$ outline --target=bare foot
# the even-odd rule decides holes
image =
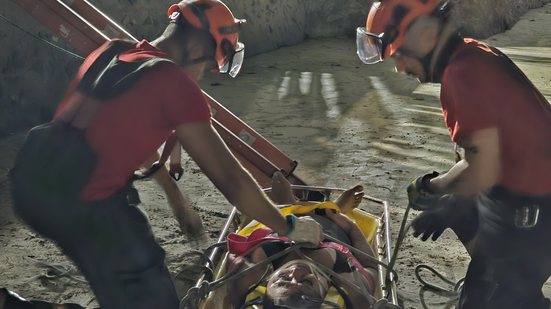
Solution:
[[[358,207],[364,195],[363,186],[357,185],[345,191],[339,196],[335,202],[339,207],[342,213],[347,213]]]
[[[280,204],[294,204],[297,202],[297,198],[293,195],[290,183],[280,171],[276,171],[272,177],[272,191],[271,195],[274,202]]]

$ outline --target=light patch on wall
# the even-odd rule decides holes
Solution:
[[[291,75],[290,77],[291,71],[286,71],[280,86],[277,92],[278,94],[278,100],[280,100],[287,96],[289,94],[289,90],[291,79]]]
[[[312,78],[312,72],[301,72],[301,74],[299,80],[299,89],[302,95],[306,95],[310,94],[311,90]]]
[[[321,73],[321,87],[322,85],[321,94],[327,107],[327,111],[326,114],[327,118],[336,118],[342,114],[338,105],[339,94],[336,88],[335,78],[334,80],[333,74],[329,73]]]

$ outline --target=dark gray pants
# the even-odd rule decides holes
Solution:
[[[549,303],[542,293],[542,287],[551,274],[551,199],[516,197],[499,188],[479,197],[477,202],[478,220],[478,227],[476,235],[476,242],[459,302],[458,309],[549,309]],[[524,205],[534,205],[539,204],[540,209],[539,220],[533,228],[520,228],[514,225],[516,210]]]
[[[178,298],[169,273],[164,261],[165,253],[155,240],[147,220],[137,207],[129,205],[126,198],[127,190],[122,190],[111,198],[99,202],[64,205],[43,205],[26,199],[24,194],[19,194],[13,189],[14,203],[18,215],[28,224],[40,234],[53,240],[78,267],[89,282],[102,309],[152,309],[178,309]]]

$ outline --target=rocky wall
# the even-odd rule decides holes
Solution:
[[[0,0],[0,14],[18,26],[13,25],[0,17],[0,43],[2,47],[0,54],[0,135],[4,135],[49,119],[76,69],[81,60],[53,48],[39,39],[44,39],[55,43],[65,48],[71,49],[38,23],[29,15],[10,0]],[[248,19],[248,23],[241,33],[241,39],[246,45],[247,56],[272,50],[281,46],[297,44],[308,38],[344,35],[353,36],[355,27],[364,23],[371,0],[225,0],[226,4],[234,11],[236,17]],[[530,8],[538,7],[551,0],[453,0],[457,3],[455,15],[464,27],[466,33],[481,38],[501,32],[514,24],[520,15]],[[89,0],[139,38],[153,39],[161,33],[166,23],[165,11],[172,1],[162,0]],[[21,31],[17,26],[27,29],[31,34]]]

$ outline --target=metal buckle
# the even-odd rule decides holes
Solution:
[[[514,224],[516,228],[525,229],[529,229],[534,228],[537,224],[539,220],[539,215],[540,209],[539,205],[534,204],[530,205],[524,206],[515,210]]]
[[[133,187],[131,187],[127,189],[126,195],[126,199],[129,206],[134,206],[134,207],[138,206],[141,202],[138,191]]]

